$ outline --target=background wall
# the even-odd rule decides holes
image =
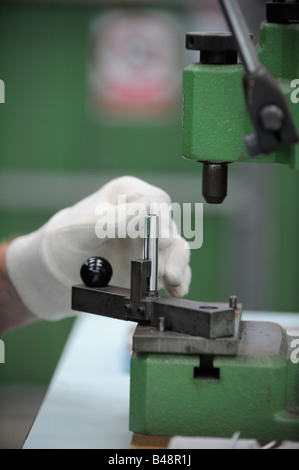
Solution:
[[[184,33],[193,30],[227,30],[215,1],[188,2],[178,1],[118,2],[98,1],[93,2],[2,1],[0,8],[0,78],[5,82],[5,104],[0,104],[0,235],[2,239],[35,230],[59,209],[74,203],[95,190],[111,178],[126,174],[138,176],[165,189],[176,202],[204,202],[201,193],[201,165],[181,159],[181,80],[183,66],[198,59],[196,55],[184,50]],[[229,169],[229,193],[224,205],[213,207],[204,204],[204,240],[202,248],[192,251],[191,263],[193,276],[189,297],[198,300],[226,301],[231,294],[236,294],[246,309],[298,312],[299,301],[297,268],[299,259],[298,246],[298,173],[283,166],[236,164]],[[97,35],[102,19],[119,10],[123,13],[161,15],[176,42],[168,49],[161,43],[163,74],[167,63],[171,69],[168,79],[173,91],[170,100],[148,113],[149,106],[137,111],[125,104],[123,109],[104,106],[95,86],[96,69],[99,74],[114,64],[106,64],[101,56],[111,45],[108,40],[103,51],[101,40]],[[17,382],[48,383],[73,322],[68,319],[57,323],[43,322],[3,336],[5,343],[6,363],[0,365],[0,382]],[[252,2],[242,1],[244,9],[250,2],[247,17],[258,41],[258,24],[263,19],[264,1],[256,1],[253,9]],[[138,61],[145,60],[145,52],[137,49]],[[115,70],[119,70],[120,64],[116,61]]]

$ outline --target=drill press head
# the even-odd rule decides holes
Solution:
[[[205,75],[215,68],[215,74],[212,80],[215,91],[219,94],[219,88],[216,82],[221,76],[222,70],[227,76],[228,66],[232,66],[237,64],[238,54],[238,49],[236,41],[231,33],[188,33],[186,36],[186,48],[190,50],[196,50],[200,51],[200,56],[199,63],[186,70],[184,74],[184,93],[185,103],[183,139],[184,141],[184,158],[190,158],[187,154],[191,149],[193,158],[202,163],[202,193],[205,200],[211,204],[219,204],[223,202],[227,194],[228,164],[229,160],[225,161],[213,157],[207,151],[205,160],[196,157],[200,155],[201,143],[208,138],[211,133],[208,128],[213,122],[219,127],[216,123],[219,119],[223,120],[224,125],[229,120],[223,118],[223,113],[215,112],[210,107],[213,97],[205,87],[205,83],[209,83],[210,79]],[[199,140],[192,149],[190,148],[194,144],[186,141],[191,134],[198,124],[201,129]],[[196,119],[203,120],[204,115],[208,120],[206,129]],[[224,91],[222,78],[222,85],[220,81],[221,92]],[[190,115],[191,105],[193,120],[190,120]],[[221,135],[221,130],[217,131],[218,137]],[[205,132],[204,140],[201,138]],[[219,156],[222,152],[219,148]],[[204,75],[200,74],[202,70]],[[206,96],[202,94],[207,92]],[[199,67],[198,71],[195,67]],[[211,139],[215,141],[214,137]]]
[[[261,25],[260,44],[257,49],[256,69],[252,71],[245,67],[245,74],[243,64],[237,62],[239,45],[232,33],[187,33],[186,38],[186,49],[200,50],[200,60],[185,68],[183,76],[183,92],[184,98],[182,142],[183,158],[203,163],[202,180],[202,194],[207,203],[218,204],[223,202],[227,193],[227,185],[228,163],[239,162],[283,163],[299,170],[299,146],[294,144],[298,143],[299,113],[299,106],[290,99],[291,87],[286,85],[292,83],[288,75],[290,68],[297,77],[299,70],[299,61],[294,61],[294,57],[299,57],[299,21],[297,16],[294,21],[282,25],[272,19]],[[284,61],[277,63],[277,44],[284,44],[286,52]]]

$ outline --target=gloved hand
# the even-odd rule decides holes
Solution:
[[[133,177],[121,177],[106,184],[98,191],[71,207],[59,211],[43,226],[35,232],[16,238],[9,246],[6,258],[8,274],[23,303],[33,314],[42,319],[53,320],[76,314],[71,309],[71,285],[82,283],[80,276],[80,269],[83,262],[91,256],[102,256],[109,261],[113,269],[113,274],[110,284],[121,287],[130,287],[130,260],[143,257],[143,238],[118,238],[124,236],[124,231],[129,225],[142,228],[151,203],[169,205],[171,200],[164,191],[143,181]],[[191,278],[191,272],[189,264],[190,252],[187,242],[177,234],[177,229],[169,214],[169,208],[160,219],[162,237],[159,241],[158,287],[164,287],[172,296],[183,297],[188,291]],[[164,234],[169,234],[168,238],[163,238]]]

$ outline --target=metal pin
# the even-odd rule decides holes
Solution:
[[[166,321],[165,317],[159,317],[158,320],[158,328],[159,332],[164,332],[166,329]]]
[[[157,291],[158,260],[158,248],[159,226],[159,216],[152,214],[150,214],[145,217],[145,227],[144,250],[144,259],[151,261],[151,271],[148,288],[149,293],[156,293]]]
[[[229,302],[229,307],[232,308],[237,309],[237,296],[233,295],[231,297],[230,295]]]

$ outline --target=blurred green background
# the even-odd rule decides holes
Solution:
[[[151,1],[128,2],[100,1],[2,1],[0,7],[0,78],[5,82],[5,104],[0,104],[0,239],[34,231],[59,209],[76,202],[112,178],[125,174],[138,176],[165,189],[176,202],[204,202],[201,193],[201,165],[181,159],[181,69],[174,78],[179,83],[174,101],[166,113],[140,119],[126,114],[112,117],[97,107],[92,101],[90,86],[91,51],[93,42],[92,25],[108,13],[118,10],[152,11],[170,16],[180,30],[181,40],[173,51],[181,60],[181,68],[197,58],[184,51],[184,33],[191,30],[222,30],[226,27],[215,2]],[[257,310],[299,312],[298,272],[299,259],[298,242],[298,217],[299,175],[291,169],[277,165],[234,164],[229,169],[229,194],[224,204],[218,207],[204,206],[203,247],[192,251],[191,260],[193,275],[189,298],[207,301],[226,301],[231,294],[236,294],[246,310]],[[5,343],[5,364],[0,364],[0,383],[48,383],[54,370],[74,320],[67,319],[56,323],[42,322],[2,336]],[[256,2],[256,9],[249,8],[248,20],[256,34],[265,2]]]

